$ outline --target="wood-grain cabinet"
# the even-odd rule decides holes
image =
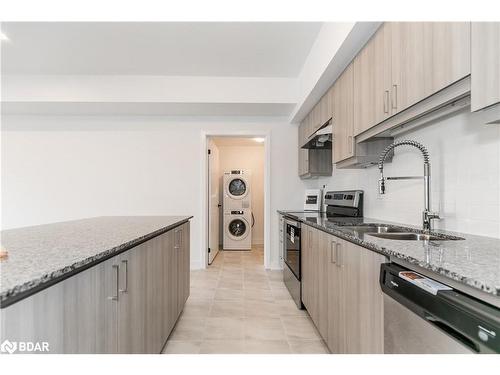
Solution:
[[[475,112],[500,103],[500,22],[473,22],[471,32],[472,47],[471,56],[471,110]]]
[[[354,134],[358,135],[379,123],[469,75],[471,71],[470,61],[471,45],[470,23],[466,22],[385,22],[354,59],[354,100],[356,109],[354,115]]]
[[[330,89],[305,118],[299,129],[299,148],[308,141],[313,133],[331,117],[333,125],[333,144],[332,161],[339,168],[365,167],[376,163],[377,156],[392,140],[388,138],[371,138],[373,134],[363,139],[355,138],[371,129],[420,102],[471,75],[471,24],[467,22],[385,22],[377,31],[337,79]],[[498,24],[480,24],[474,28],[477,38],[482,40],[472,50],[472,62],[476,51],[477,70],[482,72],[472,84],[474,97],[474,86],[480,94],[476,95],[477,109],[499,102],[498,68],[500,56],[498,50]],[[307,166],[311,159],[308,151],[299,151],[299,176],[307,175]],[[453,93],[433,100],[436,107],[446,104]],[[488,62],[483,62],[486,50],[489,51]],[[417,117],[423,113],[418,112],[412,116]],[[482,92],[480,87],[488,85]],[[427,106],[421,111],[429,111]],[[488,95],[490,99],[481,99]]]
[[[160,353],[162,348],[177,320],[189,295],[189,265],[190,261],[189,234],[190,227],[188,222],[102,262],[1,310],[2,342],[5,338],[14,341],[49,342],[50,353]]]
[[[354,106],[353,85],[354,83],[353,64],[350,64],[336,81],[333,87],[333,139],[333,145],[332,162],[336,163],[351,157],[354,155],[355,142],[354,141]]]
[[[384,256],[317,229],[310,226],[304,226],[304,232],[302,246],[302,281],[303,285],[302,294],[303,302],[315,325],[332,353],[383,353],[383,295],[378,281],[380,269],[380,264],[387,260]]]

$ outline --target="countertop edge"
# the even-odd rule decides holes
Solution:
[[[195,216],[186,216],[185,218],[167,226],[159,229],[107,250],[105,250],[93,256],[77,262],[25,283],[14,287],[0,294],[0,309],[5,308],[30,296],[62,281],[94,266],[126,251],[156,237],[165,233],[191,220]]]
[[[281,210],[276,210],[279,214],[292,217],[304,224],[333,235],[367,249],[389,257],[391,257],[403,260],[410,264],[417,266],[465,285],[488,294],[496,296],[500,296],[500,287],[498,286],[486,284],[470,278],[460,275],[453,271],[443,268],[430,265],[412,257],[385,247],[381,247],[369,242],[360,240],[356,237],[351,236],[343,231],[339,225],[336,229],[325,228],[324,226],[308,221],[302,219],[293,215],[292,213]]]

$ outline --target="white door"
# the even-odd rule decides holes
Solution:
[[[214,144],[213,140],[209,139],[208,144],[208,188],[209,208],[208,217],[209,223],[208,240],[209,246],[207,259],[209,265],[213,262],[219,250],[219,206],[220,208],[219,199],[219,180],[220,176],[219,171],[219,154],[217,146]]]

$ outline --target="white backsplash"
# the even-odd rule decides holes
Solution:
[[[409,139],[415,140],[426,146],[430,153],[431,171],[431,209],[439,212],[442,219],[434,222],[435,227],[449,230],[500,238],[500,125],[484,125],[484,115],[480,113],[472,114],[466,110],[437,122],[397,136],[396,140]],[[420,225],[424,201],[422,180],[390,181],[386,182],[386,193],[383,197],[378,194],[379,169],[375,166],[367,169],[355,170],[333,170],[333,177],[317,179],[317,187],[327,185],[325,190],[361,189],[365,191],[364,202],[364,216],[411,224]],[[404,146],[396,149],[392,162],[385,165],[384,172],[385,176],[402,176],[423,175],[423,161],[420,151],[412,147]]]

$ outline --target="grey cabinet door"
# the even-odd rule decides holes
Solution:
[[[168,265],[167,285],[168,300],[167,298],[168,323],[169,331],[173,328],[177,320],[179,314],[178,307],[178,288],[179,283],[178,280],[178,276],[180,273],[178,269],[178,263],[179,253],[175,246],[175,235],[173,231],[171,231],[171,242],[172,246],[170,251],[168,251],[167,259],[166,261]]]
[[[1,324],[0,338],[3,343],[5,339],[14,342],[29,342],[48,343],[48,348],[50,353],[65,353],[63,331],[64,312],[63,310],[64,296],[64,286],[62,281],[31,296],[26,298],[0,310]]]
[[[190,289],[190,253],[189,240],[190,232],[189,223],[186,223],[175,229],[174,230],[175,245],[174,246],[177,252],[178,276],[177,301],[177,313],[180,314],[188,298]]]
[[[118,309],[118,353],[146,353],[147,344],[146,327],[147,294],[146,290],[147,282],[147,251],[151,241],[148,241],[133,248],[117,256],[117,263],[119,267],[119,286]]]
[[[117,353],[117,339],[118,283],[118,267],[115,259],[111,258],[69,278],[62,283],[64,287],[63,311],[64,315],[63,327],[64,353]]]
[[[165,308],[165,300],[169,295],[165,293],[164,284],[164,280],[167,276],[167,271],[164,267],[163,260],[166,255],[171,249],[169,249],[170,244],[169,240],[170,236],[168,232],[158,236],[147,242],[146,253],[146,300],[146,353],[160,353],[168,334],[163,330],[164,324],[168,317],[167,311]]]
[[[117,269],[115,265],[115,259],[112,258],[70,277],[0,311],[1,319],[1,341],[7,339],[14,341],[48,342],[50,353],[117,353],[117,316],[118,302],[115,297],[117,296]]]

